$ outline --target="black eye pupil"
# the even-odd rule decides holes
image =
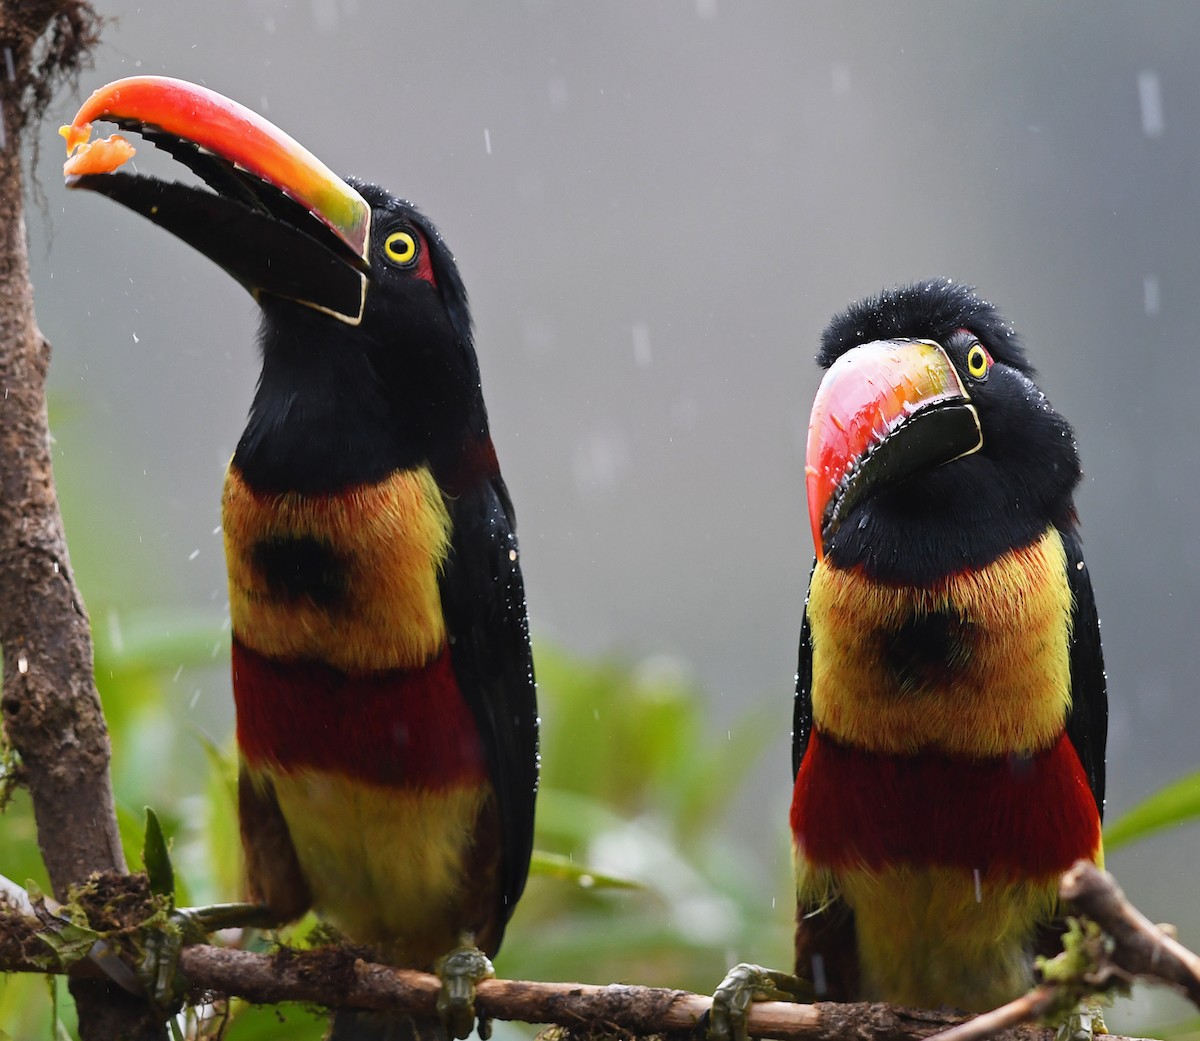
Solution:
[[[386,245],[389,253],[397,260],[404,262],[411,260],[415,254],[416,250],[415,240],[409,235],[405,233],[396,233],[388,237]]]

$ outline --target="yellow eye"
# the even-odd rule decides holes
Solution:
[[[413,235],[407,232],[394,232],[387,237],[384,243],[384,250],[388,258],[399,265],[411,265],[417,257],[417,242]]]
[[[976,342],[969,349],[967,355],[967,370],[971,377],[978,379],[985,377],[992,362],[991,357],[981,344]]]

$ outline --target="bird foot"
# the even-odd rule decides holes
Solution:
[[[747,1023],[750,1006],[754,1001],[777,1000],[796,1002],[812,1000],[811,986],[793,975],[747,963],[741,963],[731,968],[714,993],[707,1029],[707,1041],[748,1041]]]
[[[1100,1006],[1085,1004],[1081,1005],[1058,1025],[1055,1036],[1056,1041],[1093,1041],[1095,1034],[1108,1034]]]
[[[178,971],[179,958],[184,946],[202,941],[209,933],[228,928],[269,928],[279,924],[278,919],[263,905],[248,903],[229,903],[190,908],[178,908],[170,913],[165,924],[151,931],[147,937],[143,956],[138,968],[138,975],[149,997],[159,1009],[174,1010],[179,1004],[187,984]]]
[[[462,946],[451,951],[437,962],[435,970],[442,982],[437,1002],[437,1011],[450,1038],[467,1039],[476,1025],[476,986],[482,980],[494,977],[495,973],[490,959],[475,946]],[[481,1018],[478,1022],[479,1037],[485,1041],[491,1036],[491,1020]]]

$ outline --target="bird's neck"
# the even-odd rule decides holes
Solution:
[[[396,470],[421,464],[422,454],[410,438],[405,438],[378,379],[362,351],[308,336],[284,336],[277,330],[263,333],[263,369],[246,426],[233,459],[249,485],[262,492],[336,493],[350,487],[376,483]]]

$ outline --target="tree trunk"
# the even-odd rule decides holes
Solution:
[[[58,900],[96,871],[127,871],[118,832],[109,773],[110,744],[93,676],[93,658],[88,617],[72,576],[53,479],[45,394],[50,348],[38,330],[33,309],[24,220],[23,136],[44,131],[38,119],[55,83],[79,69],[96,37],[99,21],[87,3],[7,0],[0,4],[0,101],[3,105],[3,140],[0,144],[0,645],[4,651],[0,709],[5,735],[20,758],[20,779],[31,792],[40,849]],[[83,1039],[162,1038],[165,1032],[144,1001],[103,982],[72,982]]]

